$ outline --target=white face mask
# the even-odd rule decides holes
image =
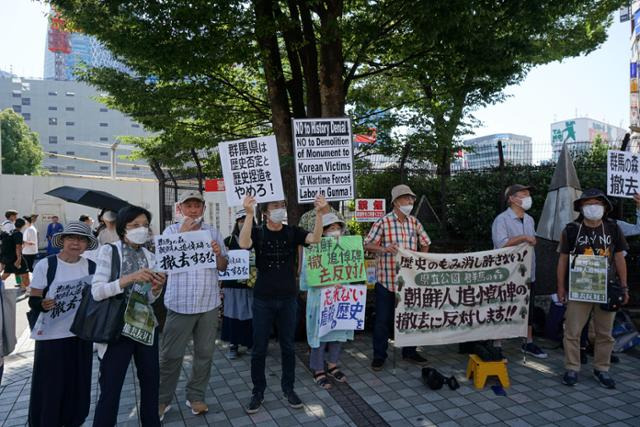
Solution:
[[[526,211],[530,209],[532,205],[532,198],[529,196],[522,199],[521,200],[521,208]]]
[[[411,204],[412,205],[407,205],[399,206],[400,211],[405,215],[409,215],[413,209],[414,206]]]
[[[194,219],[192,220],[196,222],[194,223],[201,224],[203,221],[203,216],[200,216]],[[182,223],[184,223],[188,217],[187,216],[183,216],[180,221]]]
[[[286,219],[287,213],[286,209],[282,208],[279,208],[269,211],[269,217],[271,221],[277,224],[280,224]]]
[[[599,220],[603,217],[604,211],[604,206],[600,205],[587,205],[582,207],[582,212],[585,218],[589,220]]]
[[[139,244],[141,245],[149,241],[150,237],[149,227],[138,227],[138,228],[127,230],[125,236],[129,241],[135,244]]]
[[[338,237],[342,235],[341,231],[339,230],[335,230],[331,231],[327,231],[325,234],[326,237]]]

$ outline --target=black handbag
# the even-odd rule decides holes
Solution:
[[[607,302],[600,304],[600,308],[605,311],[611,312],[615,312],[619,310],[622,306],[624,299],[625,294],[625,290],[617,281],[609,280],[607,286]]]
[[[124,293],[99,301],[95,301],[91,292],[90,284],[83,289],[82,298],[72,325],[70,331],[83,340],[99,343],[113,343],[120,337],[124,323],[124,313],[126,306],[126,298]],[[118,251],[115,245],[111,244],[112,250],[112,257],[110,283],[120,277],[120,259]]]

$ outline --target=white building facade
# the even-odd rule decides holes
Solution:
[[[583,153],[588,151],[593,143],[598,137],[613,149],[619,149],[622,141],[627,130],[604,122],[584,117],[564,120],[550,124],[551,135],[552,155],[552,161],[557,161],[563,144],[567,144],[568,148],[572,154]]]

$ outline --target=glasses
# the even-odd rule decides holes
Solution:
[[[87,242],[90,240],[86,237],[78,235],[67,235],[63,237],[63,240],[68,240],[78,242],[86,241]]]

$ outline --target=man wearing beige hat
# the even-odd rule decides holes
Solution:
[[[167,316],[160,346],[160,370],[159,413],[161,420],[169,409],[176,389],[188,340],[192,338],[194,351],[191,376],[186,383],[186,404],[194,415],[204,414],[209,410],[205,402],[205,391],[208,386],[217,330],[218,316],[218,309],[221,304],[221,295],[217,271],[212,268],[203,269],[168,274],[164,303],[167,309]],[[210,233],[211,245],[217,259],[217,270],[222,271],[226,270],[228,260],[223,238],[215,227],[205,223],[203,217],[205,206],[204,197],[198,192],[188,192],[180,198],[179,205],[183,220],[166,228],[162,235],[167,235],[202,230]]]
[[[374,223],[364,242],[365,250],[377,254],[377,281],[375,288],[376,314],[373,337],[374,358],[371,365],[373,370],[381,370],[387,357],[388,340],[391,335],[391,329],[395,305],[395,289],[396,269],[395,256],[399,248],[423,252],[429,252],[430,239],[417,218],[411,215],[416,197],[408,185],[396,185],[391,192],[393,210],[382,218]],[[415,347],[403,347],[402,356],[405,361],[421,364],[427,360],[418,354]]]

